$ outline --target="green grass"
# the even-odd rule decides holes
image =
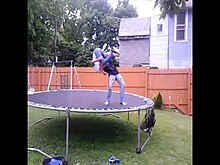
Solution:
[[[117,115],[123,117],[122,119],[109,115],[89,114],[71,113],[70,124],[69,147],[69,160],[68,165],[73,165],[78,163],[78,165],[107,165],[108,157],[113,154],[117,158],[121,160],[121,165],[192,165],[192,116],[187,116],[177,112],[173,112],[162,110],[155,110],[156,118],[157,121],[153,130],[153,135],[145,146],[141,154],[136,154],[137,138],[137,112],[130,112],[129,119],[127,113],[118,113]],[[63,111],[59,116],[58,112],[47,110],[31,108],[28,108],[28,147],[32,147],[37,148],[52,156],[65,156],[66,115]],[[37,152],[30,151],[28,154],[28,165],[42,165],[42,161],[46,157]],[[53,119],[43,121],[35,125],[30,126],[35,122],[45,117],[53,117]],[[141,132],[141,146],[148,134]],[[143,118],[145,111],[141,111],[141,121]]]

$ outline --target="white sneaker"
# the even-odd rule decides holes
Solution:
[[[107,101],[103,104],[108,105],[111,103],[108,101]]]
[[[127,105],[126,102],[121,102],[120,104],[125,105],[123,106]]]

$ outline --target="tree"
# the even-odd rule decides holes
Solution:
[[[133,5],[129,4],[129,0],[118,0],[118,4],[116,9],[114,10],[113,15],[114,17],[123,18],[131,18],[138,17],[137,10]]]
[[[101,47],[106,43],[110,45],[113,45],[118,44],[117,38],[119,25],[119,18],[113,17],[112,13],[113,11],[111,7],[107,2],[106,0],[92,0],[94,1],[87,0],[83,8],[81,8],[80,12],[80,16],[82,24],[81,30],[85,40],[84,45],[87,46],[92,46],[93,48],[97,47]]]
[[[189,0],[155,0],[154,8],[158,6],[161,12],[160,18],[159,19],[163,18],[163,20],[166,16],[167,15],[171,16],[172,17],[176,14],[178,14],[181,7],[185,7],[186,6],[186,2]]]
[[[109,46],[114,46],[119,47],[118,37],[118,33],[120,21],[121,18],[130,18],[138,16],[136,8],[129,4],[129,0],[118,0],[118,4],[115,10],[109,5],[107,0],[28,0],[28,62],[38,62],[52,60],[53,62],[55,54],[59,60],[73,60],[76,66],[89,66],[89,62],[91,59],[91,53],[95,47],[102,47],[105,43]],[[159,6],[161,11],[161,18],[165,18],[166,14],[172,15],[178,12],[180,6],[184,7],[186,0],[155,0],[155,6]]]
[[[46,61],[50,60],[54,58],[54,48],[55,36],[54,38],[55,32],[55,23],[59,28],[62,24],[63,19],[63,15],[65,14],[65,0],[53,0],[55,1],[47,0],[29,0],[28,3],[28,61]]]

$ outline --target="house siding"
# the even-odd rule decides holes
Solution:
[[[150,67],[157,67],[163,69],[164,67],[164,69],[168,68],[168,55],[167,57],[168,51],[168,19],[167,17],[164,19],[159,20],[160,15],[156,15],[151,17],[151,28],[150,47]],[[157,24],[162,24],[163,28],[163,30],[162,32],[158,32],[157,29]]]
[[[175,42],[174,39],[174,28],[175,24],[174,17],[169,19],[169,68],[192,68],[192,28],[192,9],[186,9],[188,10],[187,35],[187,41],[185,42]]]
[[[153,16],[149,19],[141,20],[136,18],[128,19],[122,19],[119,30],[120,57],[119,62],[119,66],[131,66],[143,63],[149,64],[150,67],[157,67],[160,69],[172,69],[193,68],[192,59],[193,55],[192,50],[192,13],[192,6],[190,7],[192,0],[190,2],[187,8],[185,8],[187,11],[186,28],[187,34],[186,41],[182,42],[176,42],[174,39],[175,17],[169,17],[168,15],[163,19],[159,19],[160,15],[161,14]],[[157,24],[163,24],[162,32],[158,32]]]
[[[142,39],[120,40],[120,52],[119,65],[122,66],[131,66],[142,63],[149,63],[149,38],[145,38],[147,39]]]

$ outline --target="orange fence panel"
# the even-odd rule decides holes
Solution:
[[[193,102],[192,93],[193,84],[192,79],[193,74],[191,68],[187,69],[150,69],[146,67],[118,67],[119,71],[123,77],[126,85],[125,88],[125,92],[132,93],[151,98],[155,96],[160,92],[162,96],[163,101],[163,105],[169,108],[175,108],[179,109],[182,113],[188,115],[192,115],[192,100]],[[54,67],[53,72],[50,83],[50,90],[57,89],[70,89],[72,82],[72,88],[94,89],[103,90],[107,90],[108,86],[108,76],[98,72],[96,72],[90,67],[72,67],[72,77],[71,74],[71,67]],[[52,69],[52,67],[28,67],[28,76],[30,87],[35,89],[35,91],[43,91],[48,89],[48,86]],[[116,81],[113,87],[113,91],[119,91],[119,87]]]

